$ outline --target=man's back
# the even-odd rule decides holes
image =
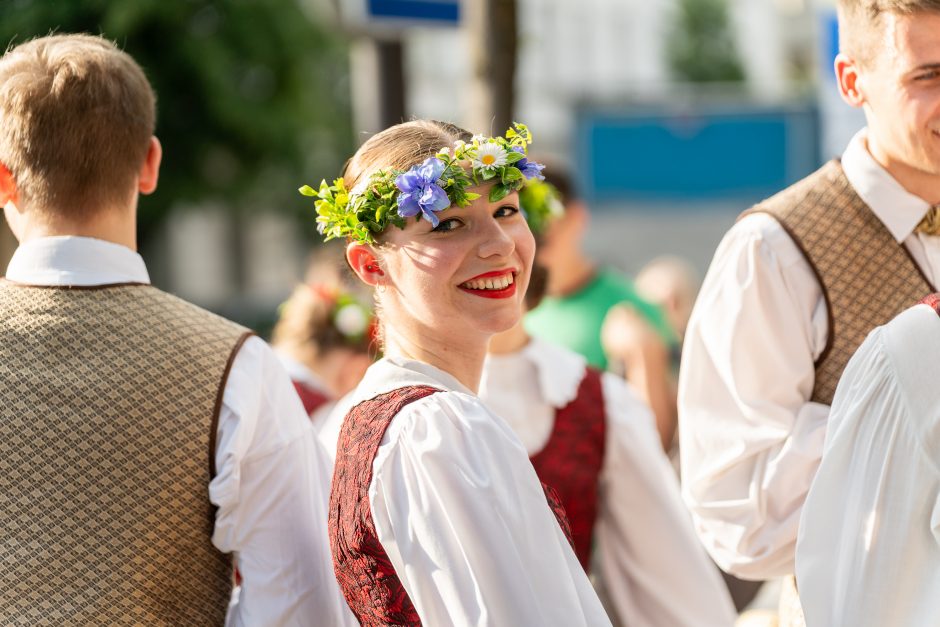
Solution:
[[[24,286],[5,281],[0,286],[0,402],[0,492],[4,497],[0,562],[0,606],[4,624],[28,624],[41,617],[62,623],[221,624],[231,586],[231,563],[211,543],[213,509],[207,495],[222,388],[232,357],[248,333],[245,329],[147,285],[125,285],[82,288]]]

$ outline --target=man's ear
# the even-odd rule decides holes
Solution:
[[[379,262],[374,249],[369,245],[357,242],[351,242],[347,245],[346,252],[346,259],[352,269],[359,278],[368,285],[375,287],[386,283],[385,274]]]
[[[843,53],[839,53],[836,58],[834,65],[840,94],[845,102],[851,106],[856,108],[861,107],[865,104],[866,100],[862,90],[858,64],[855,60]]]
[[[9,202],[18,203],[18,195],[15,180],[11,172],[4,164],[0,163],[0,207],[4,206]]]
[[[162,158],[162,147],[159,141],[156,137],[151,137],[146,157],[140,171],[138,179],[138,190],[141,194],[148,195],[155,191],[159,176],[159,169]]]

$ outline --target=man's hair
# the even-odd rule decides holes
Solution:
[[[78,219],[86,217],[106,208],[118,207],[130,200],[135,180],[146,158],[155,123],[155,96],[142,70],[132,58],[102,37],[79,34],[61,34],[35,39],[8,50],[0,59],[0,162],[12,172],[22,206]]]
[[[862,65],[870,65],[874,58],[880,45],[880,24],[885,14],[909,15],[925,11],[940,13],[940,0],[838,0],[840,50],[850,56]]]

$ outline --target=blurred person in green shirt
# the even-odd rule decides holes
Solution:
[[[615,270],[601,267],[587,255],[583,247],[589,218],[587,205],[576,195],[570,178],[563,169],[554,164],[545,170],[546,181],[558,188],[564,207],[564,215],[551,223],[537,252],[537,261],[548,270],[546,296],[540,305],[526,316],[525,327],[531,335],[568,348],[584,356],[591,366],[623,373],[654,412],[664,447],[672,441],[676,423],[675,400],[669,389],[668,379],[670,354],[679,341],[665,314],[659,307],[640,296],[629,279]]]

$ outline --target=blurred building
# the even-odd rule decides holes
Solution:
[[[728,0],[731,31],[746,80],[739,84],[685,85],[673,79],[667,54],[670,38],[676,37],[677,0],[577,0],[518,0],[520,25],[516,117],[534,129],[538,151],[551,154],[585,173],[584,120],[598,112],[631,115],[639,111],[676,113],[680,121],[701,117],[704,108],[796,110],[819,126],[799,130],[815,142],[797,154],[779,156],[793,166],[786,177],[757,189],[743,181],[740,193],[674,195],[609,194],[595,204],[591,244],[601,258],[628,271],[634,271],[652,256],[669,252],[686,256],[702,268],[707,264],[721,235],[746,206],[814,169],[824,159],[839,153],[853,132],[862,125],[860,115],[840,102],[832,79],[834,0]],[[415,116],[459,121],[467,117],[460,87],[471,69],[459,29],[414,29],[406,40],[407,111]],[[795,150],[794,133],[789,129],[779,145],[752,146],[753,151]],[[622,157],[622,168],[629,168],[632,160]],[[498,132],[502,129],[470,129]]]
[[[853,132],[863,124],[860,114],[840,102],[832,77],[831,60],[835,53],[834,0],[728,0],[730,31],[746,80],[736,84],[685,85],[673,77],[668,59],[669,41],[677,37],[676,24],[680,0],[518,0],[519,52],[517,69],[516,118],[529,124],[536,136],[536,151],[567,163],[594,190],[591,246],[601,259],[631,273],[655,255],[670,253],[683,255],[704,269],[719,239],[741,210],[825,158],[838,154]],[[273,316],[274,308],[302,276],[310,246],[288,214],[266,206],[239,217],[226,207],[179,207],[144,253],[156,283],[200,304],[263,329]],[[409,27],[385,32],[402,38],[406,117],[428,117],[459,122],[467,118],[467,99],[462,96],[471,69],[463,34],[456,25],[432,28]],[[732,144],[720,135],[693,147],[705,156],[683,153],[683,142],[701,132],[718,112],[726,120],[753,110],[783,117],[780,141],[734,148],[750,166],[758,154],[787,164],[787,171],[777,179],[765,177],[763,188],[745,180],[745,170],[708,152]],[[587,138],[590,130],[606,119],[629,120],[623,152],[603,152]],[[662,169],[653,158],[685,164],[676,177],[637,190],[628,175],[638,164]],[[692,183],[679,180],[700,162],[725,179],[724,186],[700,194]],[[310,8],[313,19],[336,19],[337,0],[297,0]],[[676,146],[629,134],[630,127],[665,132]],[[589,179],[599,169],[590,159],[604,159],[609,180]],[[0,234],[0,264],[11,251],[9,234]],[[809,135],[815,143],[811,149],[796,140]],[[789,112],[796,112],[798,134],[791,128]],[[377,129],[360,128],[360,138]],[[334,173],[310,173],[318,179]],[[818,125],[806,130],[807,119]],[[736,133],[750,133],[746,125]],[[499,132],[503,129],[472,129]]]

